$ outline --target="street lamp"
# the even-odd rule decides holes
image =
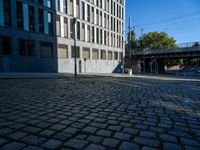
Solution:
[[[145,49],[143,49],[143,71],[145,74],[145,66],[146,68],[145,63]]]
[[[76,18],[73,18],[72,23],[73,21],[73,30],[74,28],[73,32],[74,36],[73,34],[74,40],[74,76],[77,77],[77,55],[76,51],[77,53],[76,48],[76,20],[77,22]]]
[[[125,64],[124,59],[125,55],[125,51],[124,47],[125,49],[124,44],[124,38],[122,38],[122,73],[124,76],[124,72],[125,68],[124,70]],[[123,36],[125,32],[126,31],[123,31]],[[124,35],[124,37],[125,37],[125,36]]]

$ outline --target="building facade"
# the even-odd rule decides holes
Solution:
[[[66,72],[70,73],[74,72],[74,63],[75,49],[77,54],[77,70],[81,73],[102,73],[121,72],[121,63],[123,55],[124,46],[125,12],[125,0],[0,0],[0,71],[9,72]],[[76,18],[75,30],[76,48],[74,48],[74,29],[73,18]]]

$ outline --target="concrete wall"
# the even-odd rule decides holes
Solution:
[[[117,73],[121,72],[119,65],[120,64],[119,61],[115,60],[88,60],[84,61],[83,59],[77,59],[77,72],[80,73]],[[58,62],[58,72],[67,73],[73,73],[74,71],[74,59],[59,59]],[[117,70],[115,69],[118,68]]]

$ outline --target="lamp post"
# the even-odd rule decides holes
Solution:
[[[145,63],[145,49],[143,49],[143,71],[145,74],[145,66],[146,68]]]
[[[74,40],[74,76],[77,77],[77,55],[76,51],[77,53],[76,48],[76,18],[73,18],[72,22],[73,20],[73,30],[74,28],[73,32],[74,36],[73,34]]]
[[[124,61],[125,54],[124,43],[124,38],[122,38],[122,73],[124,76],[124,72],[125,68],[124,69],[125,65],[125,61],[124,63],[125,59]],[[126,31],[123,31],[123,36],[125,32]]]

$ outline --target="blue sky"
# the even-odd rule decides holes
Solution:
[[[167,32],[170,36],[174,37],[177,41],[177,43],[183,43],[187,42],[200,41],[200,0],[126,0],[126,31],[127,31],[129,16],[131,16],[132,27],[133,26],[135,26],[135,30],[138,36],[142,35],[141,34],[141,28],[143,28],[144,32],[145,33],[153,31],[163,31]]]

